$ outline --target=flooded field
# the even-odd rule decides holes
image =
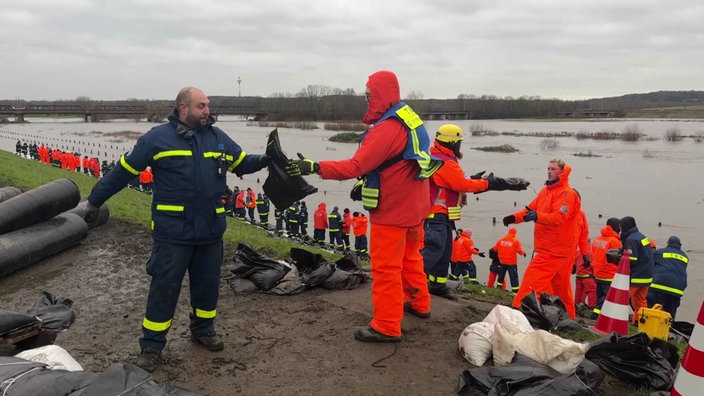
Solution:
[[[571,183],[581,194],[585,213],[590,224],[590,236],[596,237],[608,217],[634,216],[641,231],[656,242],[658,247],[664,247],[670,234],[679,236],[690,258],[689,285],[677,316],[678,320],[694,321],[704,295],[704,241],[701,236],[704,229],[704,185],[701,174],[704,167],[704,143],[697,143],[691,137],[675,142],[664,141],[668,129],[677,128],[684,136],[694,136],[704,129],[704,121],[621,120],[615,121],[525,121],[485,120],[456,122],[465,130],[463,169],[469,174],[484,170],[492,171],[497,175],[522,177],[532,182],[532,187],[523,192],[490,192],[471,196],[458,227],[472,229],[476,246],[483,251],[488,250],[507,230],[501,223],[502,217],[519,209],[531,201],[546,179],[546,165],[551,158],[560,157],[573,167]],[[0,149],[14,152],[16,140],[41,143],[52,147],[68,149],[109,161],[130,150],[137,136],[156,124],[141,122],[84,123],[80,121],[49,122],[30,119],[31,123],[0,125]],[[358,145],[328,142],[328,138],[337,133],[320,129],[308,131],[284,128],[279,130],[283,148],[293,158],[298,151],[315,160],[345,159],[352,155]],[[325,181],[315,176],[309,176],[307,181],[319,188],[319,193],[305,198],[311,214],[320,201],[326,202],[329,208],[333,206],[361,210],[361,204],[349,200],[349,191],[355,181]],[[578,140],[573,137],[557,137],[554,150],[543,150],[543,137],[504,135],[500,133],[528,134],[535,133],[621,132],[634,125],[647,136],[634,143],[617,140]],[[264,151],[270,128],[263,128],[238,120],[222,120],[216,124],[231,135],[248,153],[260,153]],[[265,171],[239,179],[233,175],[229,176],[229,186],[251,187],[259,193],[266,177]],[[528,252],[533,250],[532,224],[517,225],[519,238]],[[485,152],[473,148],[509,144],[520,150],[510,154]],[[489,259],[477,257],[478,277],[484,283],[488,273]],[[492,130],[499,135],[471,137],[470,129]],[[426,123],[428,131],[434,131],[442,122],[430,121]],[[519,256],[519,273],[524,269],[529,260]],[[574,156],[579,153],[591,153],[592,157]]]

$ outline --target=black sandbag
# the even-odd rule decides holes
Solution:
[[[32,309],[30,309],[27,313],[40,319],[42,323],[42,330],[47,330],[55,332],[61,332],[68,329],[75,319],[75,313],[72,307],[73,301],[67,298],[58,298],[44,290]]]
[[[39,323],[39,319],[32,316],[11,311],[4,310],[0,310],[0,337],[1,339],[3,334],[16,330],[31,326],[35,324]]]
[[[322,285],[335,271],[335,264],[329,261],[320,254],[310,252],[306,250],[298,248],[291,248],[290,255],[294,262],[300,272],[301,278],[303,283],[310,288]]]
[[[7,187],[0,187],[0,202],[3,202],[9,199],[21,194],[23,192],[18,188],[10,186],[5,186]]]
[[[272,288],[291,268],[278,261],[266,257],[260,254],[244,243],[239,243],[238,247],[233,259],[234,263],[228,266],[229,270],[238,277],[248,279],[254,283],[259,289],[266,291]]]
[[[43,222],[67,210],[74,208],[80,202],[80,193],[76,184],[69,179],[63,178],[48,183],[16,196],[0,203],[0,234],[6,233]]]
[[[63,213],[48,220],[15,231],[0,235],[0,246],[2,246],[2,254],[0,254],[0,277],[5,276],[73,246],[77,244],[88,236],[88,226],[81,216],[70,213]]]
[[[176,396],[197,396],[202,394],[178,387],[159,382],[154,379],[150,373],[134,365],[126,363],[115,363],[109,367],[89,384],[85,389],[69,396],[92,396],[125,395]]]
[[[266,151],[266,155],[270,157],[271,161],[268,167],[268,175],[263,185],[263,189],[267,196],[275,207],[282,210],[289,207],[296,201],[300,200],[309,195],[316,193],[318,189],[308,184],[302,176],[288,176],[284,170],[289,161],[289,159],[281,148],[277,128],[269,133]]]
[[[0,388],[5,396],[24,396],[28,395],[39,396],[45,396],[86,395],[80,392],[97,378],[97,374],[85,371],[51,370],[46,364],[9,356],[0,356]],[[105,393],[100,396],[104,396],[118,393]]]
[[[559,297],[550,295],[544,292],[540,292],[540,297],[537,297],[534,291],[524,297],[521,303],[520,311],[524,314],[534,329],[541,329],[551,332],[561,329],[579,329],[582,327],[570,318],[566,311],[566,307]]]
[[[602,370],[619,379],[638,386],[647,386],[655,390],[670,390],[674,382],[675,374],[673,366],[668,358],[662,355],[663,350],[668,350],[669,358],[677,355],[676,350],[673,355],[666,346],[661,343],[652,344],[646,333],[639,333],[629,336],[620,336],[615,332],[610,335],[592,343],[585,357],[598,365]]]

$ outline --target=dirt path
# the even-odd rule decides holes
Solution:
[[[188,328],[188,288],[184,286],[161,366],[152,374],[158,380],[210,395],[290,395],[294,394],[407,395],[455,395],[457,380],[462,371],[473,367],[458,354],[456,341],[467,324],[482,320],[493,304],[472,300],[450,301],[433,297],[432,318],[424,320],[411,316],[403,320],[404,341],[398,345],[361,343],[353,340],[353,328],[367,324],[371,315],[370,283],[350,291],[310,290],[296,296],[278,296],[263,294],[236,295],[222,280],[216,326],[226,345],[223,352],[207,352],[191,343]],[[150,254],[151,240],[148,230],[112,219],[108,224],[91,230],[87,239],[77,246],[0,280],[0,307],[22,313],[31,307],[43,291],[73,300],[78,317],[68,331],[59,334],[55,343],[66,349],[86,370],[100,372],[113,363],[123,361],[132,362],[136,357],[149,279],[143,268]]]

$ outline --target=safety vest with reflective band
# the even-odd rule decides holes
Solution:
[[[341,223],[342,225],[341,217],[339,213],[335,211],[332,211],[328,216],[328,222],[329,232],[336,232],[341,230]]]
[[[655,251],[654,258],[655,266],[654,268],[653,283],[649,286],[653,289],[673,295],[682,296],[687,286],[687,277],[686,270],[689,259],[687,255],[679,249],[670,246]]]
[[[460,220],[461,216],[462,202],[460,193],[450,189],[438,186],[431,177],[430,182],[430,191],[431,205],[438,205],[446,208],[448,213],[448,220],[453,221]],[[456,161],[456,159],[446,154],[439,152],[433,154],[435,157],[444,161]]]
[[[401,160],[416,160],[420,168],[417,179],[421,180],[430,178],[434,172],[442,166],[442,161],[430,155],[429,150],[430,143],[427,132],[420,117],[404,102],[400,102],[391,108],[377,121],[375,125],[392,117],[397,118],[404,126],[408,133],[407,143],[402,154],[384,162],[381,166],[366,174],[360,182],[362,183],[361,194],[363,206],[366,210],[372,210],[378,207],[380,196],[380,184],[379,175],[382,170]],[[368,131],[361,135],[362,140],[367,135]]]
[[[152,226],[154,239],[170,243],[207,244],[221,239],[226,227],[226,215],[222,197],[226,190],[226,175],[221,171],[234,170],[239,175],[253,172],[262,168],[262,162],[260,156],[249,156],[223,131],[212,125],[213,120],[195,130],[188,130],[178,119],[178,115],[175,110],[169,117],[169,122],[155,127],[140,137],[131,152],[121,157],[114,169],[96,184],[88,199],[93,204],[101,205],[149,166],[152,170],[154,178],[154,192],[152,198]]]
[[[622,241],[624,250],[630,249],[631,253],[630,258],[630,286],[648,286],[652,283],[654,270],[653,250],[650,244],[650,240],[644,235],[638,231],[637,227],[634,227],[626,233],[621,234]]]

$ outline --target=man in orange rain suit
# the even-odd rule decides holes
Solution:
[[[460,229],[456,238],[454,239],[451,259],[451,263],[455,263],[454,267],[451,268],[450,276],[456,280],[460,278],[460,276],[467,277],[468,282],[477,283],[476,274],[476,266],[472,258],[473,255],[478,255],[485,258],[485,254],[474,247],[474,243],[471,237],[471,230],[462,230]]]
[[[324,246],[326,239],[326,231],[328,227],[328,216],[325,203],[321,202],[318,206],[314,213],[314,227],[313,240],[314,242]]]
[[[360,213],[355,211],[352,218],[352,227],[355,238],[355,250],[359,257],[366,257],[368,252],[367,247],[368,243],[366,233],[367,235],[368,220],[364,213]]]
[[[539,193],[526,209],[504,217],[503,222],[504,226],[530,221],[535,221],[534,236],[535,254],[524,274],[523,281],[512,303],[515,308],[520,308],[522,299],[532,291],[554,293],[561,298],[571,319],[575,319],[576,315],[571,284],[571,272],[576,252],[578,234],[577,230],[578,222],[577,217],[581,209],[581,202],[577,194],[569,184],[570,166],[560,159],[549,160],[547,171],[548,179]]]
[[[600,236],[593,241],[591,246],[592,258],[592,263],[596,284],[597,303],[593,310],[592,319],[596,319],[599,314],[608,291],[617,269],[617,265],[608,262],[606,256],[606,252],[611,249],[623,247],[619,237],[620,230],[620,222],[618,218],[609,218],[600,232]]]
[[[507,234],[498,240],[492,248],[497,252],[500,262],[498,275],[498,286],[503,288],[507,271],[508,272],[511,284],[512,292],[516,293],[519,289],[519,280],[517,268],[517,254],[521,254],[525,257],[527,254],[522,248],[520,241],[516,236],[518,230],[514,227],[510,227]]]
[[[365,342],[400,342],[402,337],[401,326],[404,310],[419,317],[426,318],[430,316],[430,297],[419,248],[423,237],[423,219],[427,217],[430,208],[428,178],[441,166],[443,162],[430,157],[428,135],[421,119],[409,106],[400,101],[400,89],[396,75],[389,71],[380,71],[370,75],[366,84],[367,110],[362,122],[373,125],[363,136],[359,147],[349,160],[316,162],[306,158],[299,153],[300,160],[291,161],[286,171],[291,176],[318,173],[323,179],[344,180],[363,176],[361,188],[361,197],[364,208],[370,212],[370,254],[371,258],[373,318],[368,326],[358,328],[354,333],[355,339]]]
[[[246,194],[245,190],[240,190],[235,199],[235,210],[236,218],[242,220],[246,220],[246,201],[245,194]]]
[[[591,254],[588,222],[586,216],[581,209],[577,218],[578,225],[577,227],[578,233],[578,246],[577,246],[574,266],[576,271],[575,292],[575,306],[581,303],[585,303],[592,311],[596,303],[596,285],[594,279],[593,268],[591,264]],[[577,191],[577,195],[581,197]]]
[[[430,150],[431,154],[445,161],[445,165],[432,176],[430,183],[430,195],[431,209],[424,226],[424,245],[421,251],[424,261],[424,269],[428,277],[428,289],[431,294],[452,300],[458,299],[446,286],[449,264],[451,256],[453,235],[456,221],[460,220],[464,193],[471,192],[481,192],[489,190],[525,190],[530,183],[520,179],[515,179],[519,183],[509,183],[506,179],[495,177],[491,174],[481,179],[481,173],[467,178],[458,161],[462,158],[461,149],[461,144],[463,140],[463,132],[459,126],[452,124],[444,124],[439,127],[435,135],[435,141]]]
[[[153,184],[153,178],[154,180],[153,174],[150,167],[146,167],[144,171],[141,172],[139,176],[140,188],[144,191],[151,191]]]

